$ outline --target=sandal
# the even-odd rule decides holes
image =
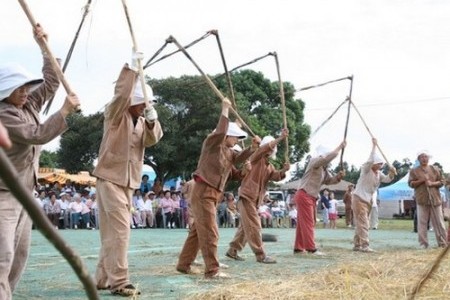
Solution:
[[[140,291],[135,288],[132,284],[129,284],[124,287],[111,292],[114,295],[124,296],[126,297],[139,295],[141,294]]]
[[[239,256],[237,253],[235,254],[234,255],[227,251],[225,255],[228,257],[237,261],[244,261],[245,259]]]

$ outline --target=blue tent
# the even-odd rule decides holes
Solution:
[[[401,179],[393,184],[378,189],[378,198],[382,201],[389,201],[408,200],[412,200],[414,195],[414,191],[408,184],[409,172]]]

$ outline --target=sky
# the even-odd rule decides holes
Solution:
[[[146,62],[163,44],[171,34],[182,44],[187,44],[214,28],[218,30],[229,70],[275,50],[279,55],[281,79],[293,84],[297,89],[350,75],[354,75],[352,99],[389,162],[406,158],[414,161],[419,150],[427,149],[432,155],[431,163],[436,161],[442,164],[446,172],[450,172],[449,138],[450,130],[448,115],[450,111],[450,21],[450,2],[443,0],[424,1],[412,0],[351,0],[329,1],[284,0],[280,1],[253,0],[208,1],[204,0],[172,1],[127,0],[138,49],[144,53]],[[90,13],[81,32],[65,76],[80,99],[83,112],[87,115],[100,111],[113,95],[113,84],[123,64],[130,61],[132,43],[121,0],[93,0]],[[31,34],[31,26],[17,1],[2,1],[0,12],[0,63],[15,61],[21,64],[39,75],[42,63],[39,49]],[[86,1],[28,0],[30,10],[49,35],[49,45],[55,55],[64,59],[80,22]],[[350,81],[342,81],[319,88],[299,92],[295,95],[306,103],[305,121],[314,130],[323,123],[349,94]],[[371,147],[371,137],[353,108],[350,115],[344,160],[358,167],[368,158]],[[334,149],[343,139],[347,109],[346,105],[310,139],[312,153],[319,144]],[[223,73],[223,68],[215,37],[209,37],[187,51],[207,74]],[[181,53],[145,69],[145,74],[154,78],[200,74]],[[272,81],[278,80],[274,58],[267,58],[249,66],[253,70],[262,72]],[[61,86],[50,113],[62,107],[65,92]],[[58,139],[43,148],[54,151],[58,146]],[[174,45],[169,45],[163,54],[176,49]]]

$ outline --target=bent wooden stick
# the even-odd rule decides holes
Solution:
[[[352,101],[351,104],[360,118],[362,122],[369,134],[372,138],[375,138],[371,131],[370,130],[361,114],[356,106]],[[389,167],[393,167],[392,166],[387,158],[383,152],[377,142],[377,147],[384,159],[389,166]]]
[[[147,91],[145,87],[145,81],[143,69],[142,60],[141,58],[137,58],[138,68],[140,78],[140,82],[142,86],[143,96],[144,94],[144,100],[146,107],[150,107],[150,100],[149,102]],[[122,0],[122,2],[127,21],[132,39],[133,47],[134,52],[138,52],[138,48],[132,25],[130,16],[128,11],[128,7],[126,1],[127,0]]]
[[[99,297],[94,282],[82,260],[55,230],[48,218],[44,214],[41,208],[32,196],[29,190],[25,188],[19,175],[9,159],[3,149],[0,148],[0,177],[14,196],[26,210],[33,222],[45,237],[49,240],[68,262],[84,286],[88,299],[97,300]]]
[[[46,54],[50,61],[54,70],[55,71],[67,94],[73,93],[73,91],[65,77],[65,76],[60,66],[48,45],[47,41],[43,37],[39,44],[42,52]],[[37,29],[37,23],[34,18],[25,0],[18,0],[20,4],[31,24],[33,28]],[[76,109],[79,110],[79,108]]]
[[[278,56],[276,52],[272,52],[275,59],[278,77],[280,93],[281,103],[282,108],[283,120],[284,128],[287,129],[286,107],[285,103],[285,99],[284,88],[283,83],[281,79],[279,63]],[[288,137],[286,137],[285,140],[285,148],[286,146],[285,153],[285,162],[289,162],[289,146]]]
[[[350,114],[350,109],[352,101],[351,99],[352,95],[353,81],[353,75],[349,76],[351,77],[347,77],[351,80],[350,89],[350,90],[348,98],[349,103],[348,104],[348,108],[346,121],[344,133],[344,140],[346,140],[348,129],[349,120]],[[343,169],[343,157],[345,148],[343,148],[341,152],[340,161],[340,165],[342,171]]]
[[[215,85],[212,81],[203,71],[192,58],[183,46],[180,44],[178,42],[173,36],[171,36],[167,39],[169,40],[175,44],[183,53],[194,65],[204,78],[208,84],[217,96],[222,100],[225,98],[218,88]],[[249,131],[252,136],[256,136],[250,128],[244,121],[233,107],[229,107],[230,111],[234,114],[241,124]]]

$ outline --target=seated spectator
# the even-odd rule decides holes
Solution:
[[[87,228],[91,228],[89,223],[90,219],[89,213],[90,211],[86,204],[81,202],[81,196],[79,193],[75,193],[73,197],[73,203],[72,201],[69,205],[70,220],[73,225],[74,230],[79,228],[77,227],[83,225]],[[82,222],[82,224],[80,224],[80,223],[80,218]]]
[[[141,220],[142,218],[144,228],[153,228],[154,224],[153,205],[155,201],[155,194],[153,191],[149,191],[148,193],[144,195],[144,203],[143,208],[141,214]]]
[[[271,205],[271,213],[274,220],[275,218],[275,223],[278,228],[282,226],[281,221],[284,216],[284,214],[280,206],[279,205],[277,200],[273,200],[272,204]]]
[[[143,228],[143,225],[141,217],[140,208],[140,204],[143,204],[143,200],[142,195],[140,189],[136,189],[132,198],[131,204],[132,206],[130,210],[130,215],[131,221],[130,219],[131,228],[133,229],[137,227],[139,228]]]
[[[61,214],[61,210],[60,203],[57,201],[55,192],[50,192],[50,200],[44,204],[44,210],[47,216],[56,229],[59,229],[59,219]]]
[[[60,195],[60,199],[59,201],[61,209],[61,216],[63,219],[63,229],[65,229],[69,228],[69,218],[70,214],[69,212],[70,196],[64,192],[61,192]]]
[[[184,195],[185,194],[181,194],[180,201],[181,223],[181,227],[189,228],[189,220],[188,207],[188,203]]]
[[[261,219],[261,224],[263,228],[273,227],[272,226],[272,216],[270,210],[270,208],[267,203],[263,203],[258,209],[258,213]]]
[[[152,189],[154,193],[155,191],[155,195],[159,195],[159,193],[163,191],[163,186],[161,180],[158,178],[155,179]]]
[[[156,226],[158,228],[164,228],[164,217],[162,211],[162,207],[160,207],[160,204],[161,200],[164,196],[164,191],[162,191],[158,194],[155,192],[156,197],[154,201],[153,202],[153,210],[155,218]]]
[[[239,215],[235,201],[234,195],[232,193],[228,193],[226,194],[227,206],[227,227],[232,227],[232,228],[236,227],[236,221],[238,220],[239,216]]]

